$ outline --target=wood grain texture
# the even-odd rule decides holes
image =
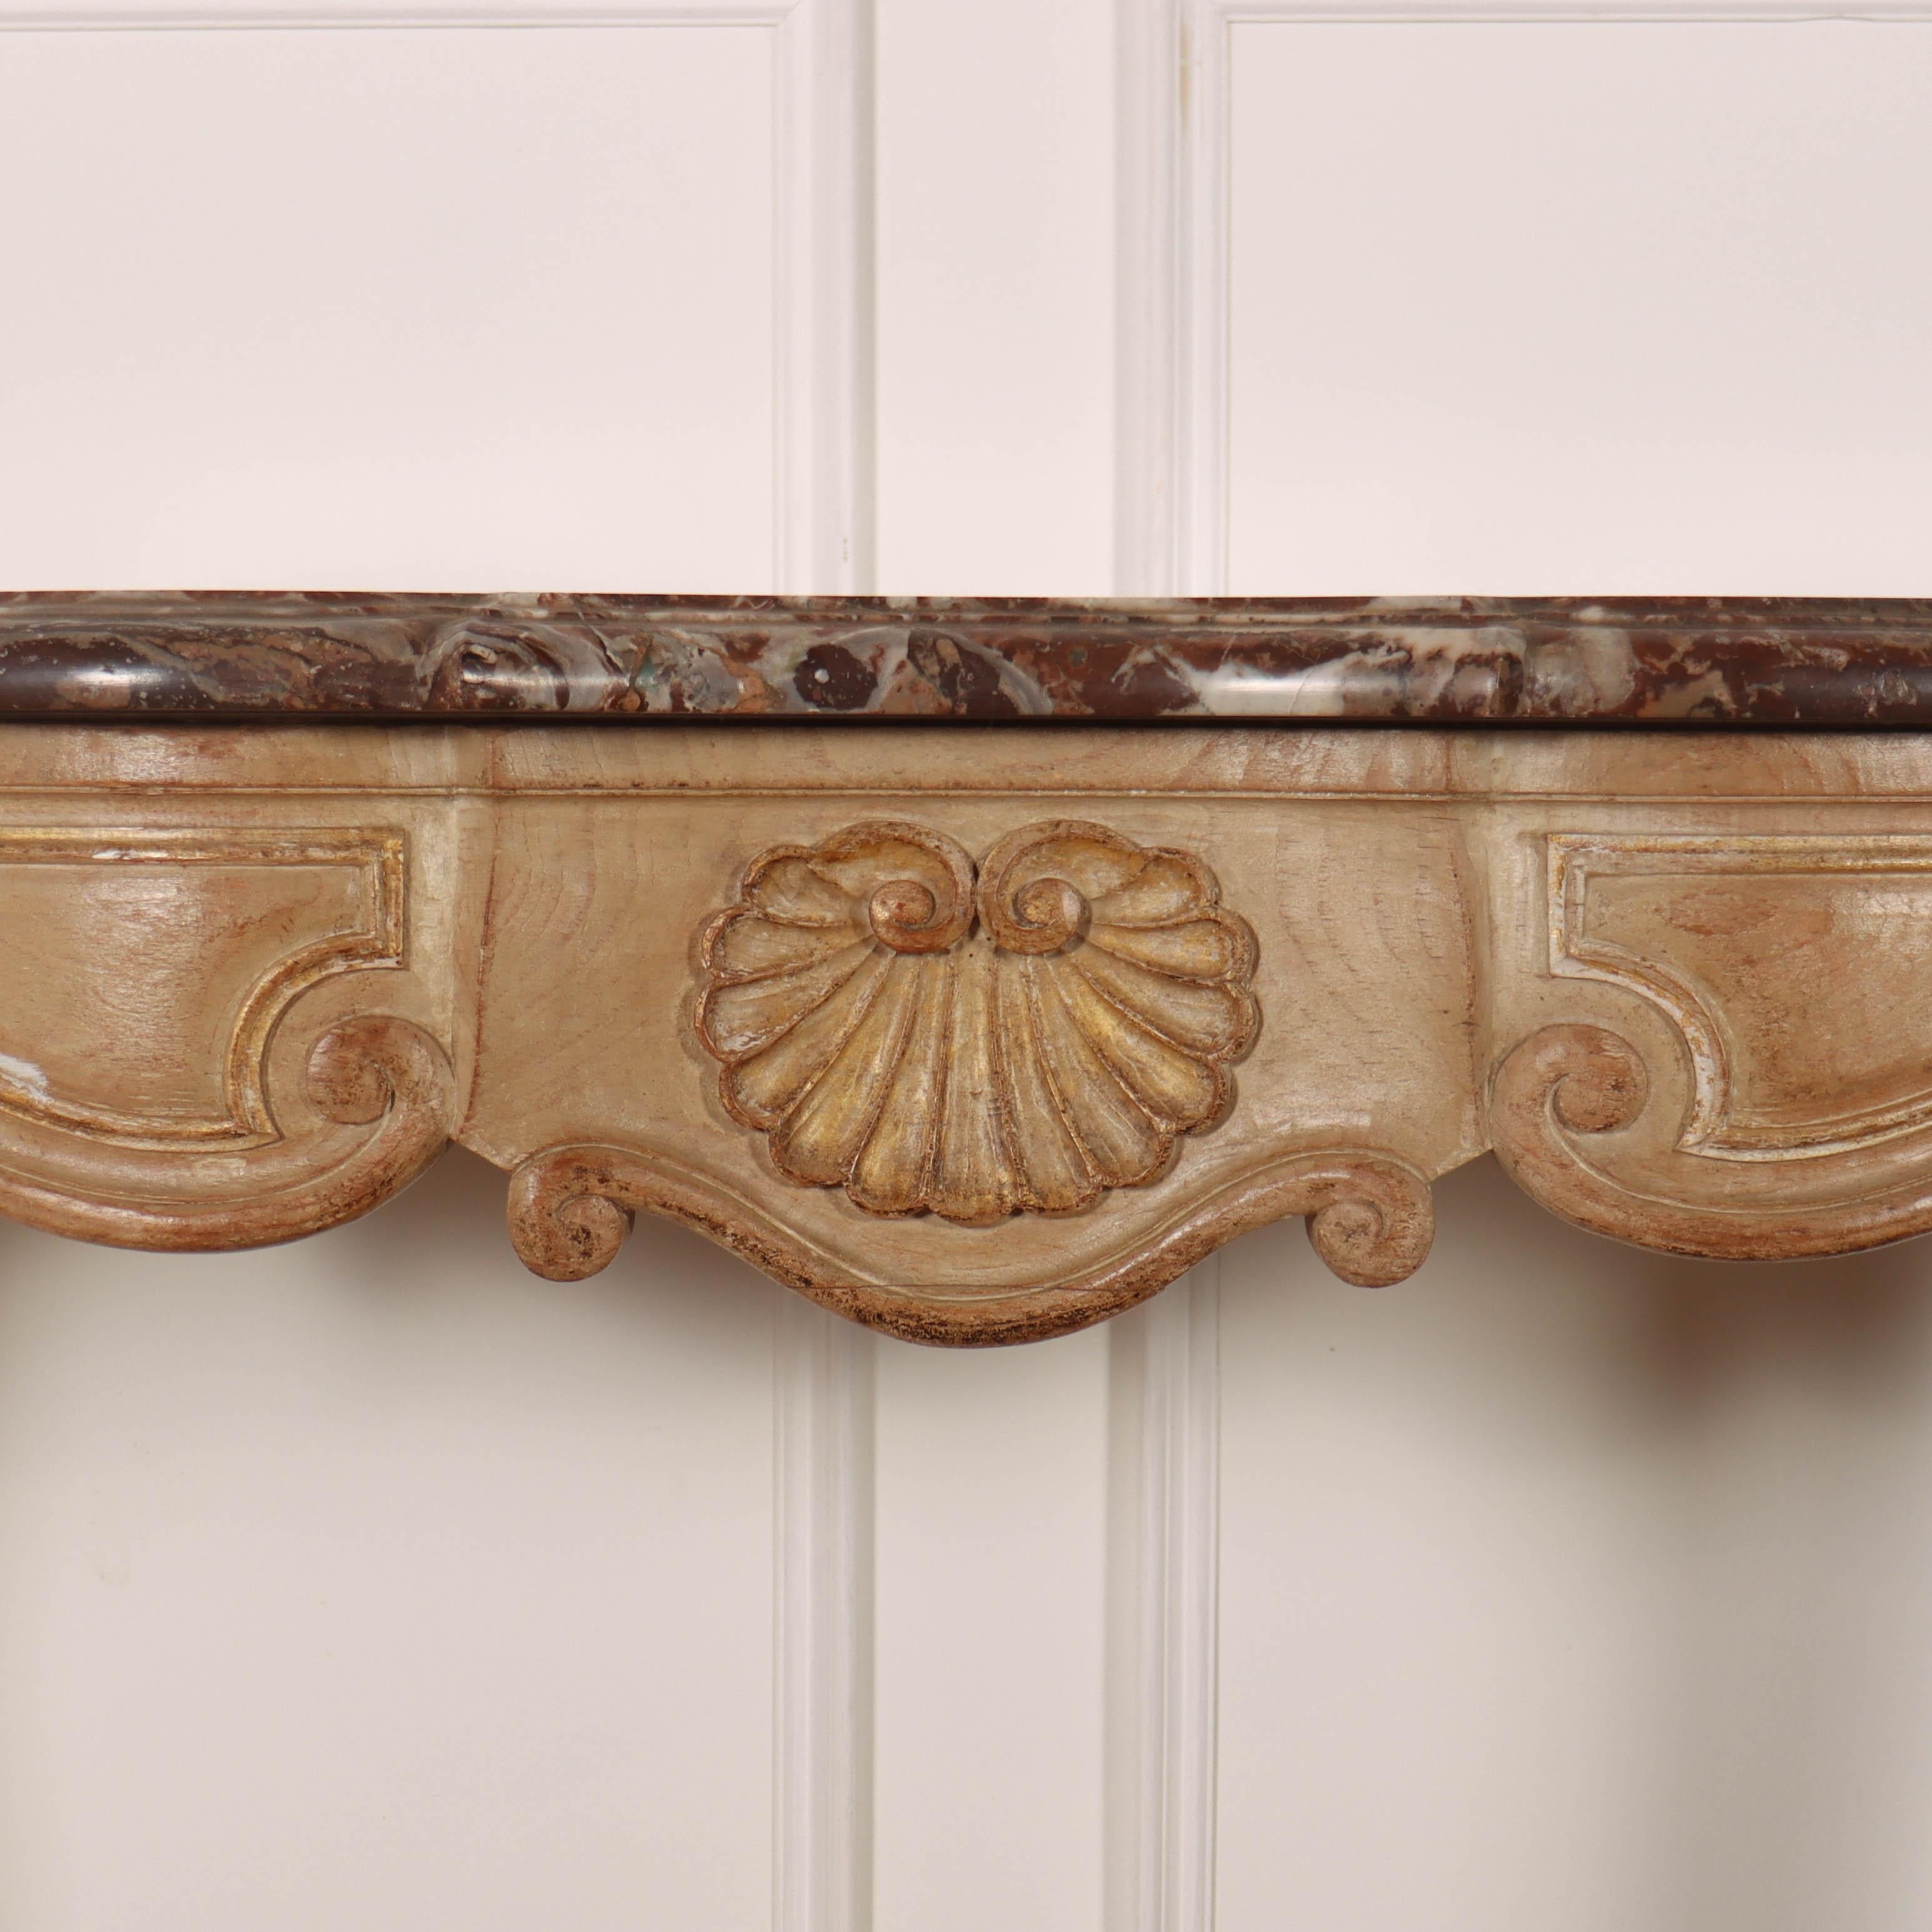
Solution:
[[[454,1138],[508,1171],[511,1238],[538,1273],[570,1280],[608,1264],[639,1211],[679,1219],[844,1316],[917,1340],[981,1346],[1059,1334],[1130,1306],[1243,1229],[1295,1213],[1344,1279],[1396,1281],[1428,1251],[1430,1180],[1492,1147],[1526,1190],[1580,1226],[1678,1252],[1765,1258],[1844,1251],[1932,1228],[1932,750],[1917,736],[1712,734],[1685,750],[1655,734],[1464,734],[1322,728],[834,730],[482,727],[46,725],[0,726],[0,1210],[83,1238],[164,1248],[284,1240],[375,1205]]]
[[[1223,908],[1213,876],[1186,852],[1144,849],[1096,821],[1067,819],[1028,824],[1002,837],[980,866],[946,834],[903,820],[864,820],[808,848],[782,845],[760,856],[746,872],[738,901],[707,924],[699,946],[705,981],[694,1016],[698,1038],[723,1065],[719,1099],[734,1120],[766,1134],[773,1165],[801,1185],[842,1186],[855,1205],[878,1215],[931,1213],[964,1225],[989,1225],[1016,1212],[1067,1214],[1091,1208],[1106,1189],[1149,1184],[1170,1166],[1179,1137],[1219,1121],[1232,1097],[1232,1067],[1256,1031],[1252,933]]]

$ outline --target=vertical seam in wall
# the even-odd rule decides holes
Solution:
[[[1108,1828],[1106,1922],[1109,1932],[1212,1932],[1214,1916],[1218,1648],[1219,1479],[1219,1260],[1211,1257],[1154,1300],[1116,1322],[1110,1357],[1110,1528],[1114,1540],[1108,1565]]]
[[[1169,1829],[1177,1846],[1176,1897],[1168,1925],[1172,1932],[1210,1932],[1214,1925],[1218,1754],[1220,1440],[1220,1325],[1221,1258],[1216,1254],[1195,1269],[1190,1283],[1186,1384],[1178,1461],[1180,1472],[1170,1586],[1181,1598],[1175,1622],[1180,1636],[1178,1664],[1168,1674],[1178,1703],[1171,1756],[1174,1812]]]
[[[775,1932],[865,1932],[870,1922],[872,1417],[869,1336],[789,1292],[779,1293],[775,1338],[774,1433],[775,1538],[772,1922]]]
[[[1112,1428],[1108,1633],[1107,1932],[1213,1932],[1214,1906],[1219,1558],[1219,1257],[1211,1257],[1142,1309],[1117,1321],[1110,1360]],[[1226,205],[1214,154],[1225,146],[1226,12],[1215,0],[1120,0],[1117,12],[1117,358],[1116,590],[1138,595],[1203,594],[1222,588],[1226,490],[1204,488],[1203,461],[1226,460],[1217,421],[1202,419],[1202,326],[1226,326],[1227,304],[1200,283],[1226,250],[1202,251],[1202,194]],[[1226,370],[1223,356],[1210,358],[1210,372]]]
[[[795,283],[800,277],[802,249],[790,173],[803,154],[796,95],[813,78],[800,72],[802,62],[796,19],[788,19],[772,30],[769,111],[772,138],[770,158],[771,386],[770,578],[775,592],[791,589],[800,572],[796,524],[809,494],[799,487],[797,427],[793,418],[801,379],[801,336]]]
[[[1230,0],[1184,0],[1186,62],[1171,85],[1176,121],[1175,343],[1171,405],[1174,412],[1177,590],[1184,594],[1210,596],[1226,590],[1229,534],[1227,514],[1229,225],[1229,46],[1232,28]]]
[[[855,592],[868,587],[872,567],[871,253],[871,43],[868,0],[796,0],[777,22],[774,70],[773,229],[774,431],[773,588],[784,593]]]
[[[872,1918],[872,1420],[871,1336],[789,1291],[776,1290],[774,1374],[772,1915],[773,1932],[867,1932]],[[832,592],[869,588],[872,567],[870,40],[868,0],[797,0],[777,20],[773,80],[773,579],[778,592]]]

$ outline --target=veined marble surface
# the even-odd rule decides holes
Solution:
[[[1880,728],[1932,726],[1932,600],[1391,598],[1129,600],[176,592],[0,593],[0,716],[392,718],[475,715],[660,721],[681,718],[1312,721]]]

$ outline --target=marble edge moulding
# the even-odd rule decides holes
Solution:
[[[1338,718],[1360,722],[1784,725],[1877,728],[1932,724],[1932,600],[1430,598],[1164,600],[850,597],[393,595],[182,592],[0,593],[0,716],[403,719],[479,715],[530,717],[1144,721]]]
[[[507,1169],[512,1241],[538,1274],[573,1280],[608,1265],[640,1210],[682,1220],[839,1313],[913,1340],[980,1346],[1064,1333],[1132,1306],[1237,1233],[1294,1214],[1345,1280],[1397,1282],[1429,1252],[1432,1180],[1486,1150],[1536,1198],[1577,1226],[1670,1253],[1744,1259],[1846,1252],[1932,1228],[1932,601],[1518,598],[1127,601],[166,593],[0,594],[0,1210],[48,1231],[136,1248],[202,1251],[266,1244],[333,1226],[386,1201],[455,1139]],[[1567,727],[1496,734],[1496,758],[1445,782],[1446,735],[1335,726]],[[435,724],[500,730],[500,754],[448,763]],[[890,726],[1115,726],[1071,735]],[[698,726],[700,734],[537,727]],[[796,728],[872,719],[872,734]]]

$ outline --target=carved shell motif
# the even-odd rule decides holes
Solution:
[[[1148,1183],[1165,1170],[1180,1135],[1214,1124],[1231,1099],[1230,1066],[1254,1037],[1253,940],[1244,923],[1220,908],[1217,883],[1200,861],[1180,850],[1143,848],[1102,824],[1072,820],[1034,824],[1001,838],[980,865],[946,835],[909,822],[878,820],[851,826],[812,848],[776,848],[747,868],[738,902],[714,917],[703,933],[697,1035],[724,1066],[720,1091],[732,1118],[766,1133],[778,1169],[800,1184],[842,1186],[859,1208],[885,1216],[930,1211],[951,1221],[986,1225],[1019,1210],[1065,1214],[1090,1206],[1104,1189]]]

